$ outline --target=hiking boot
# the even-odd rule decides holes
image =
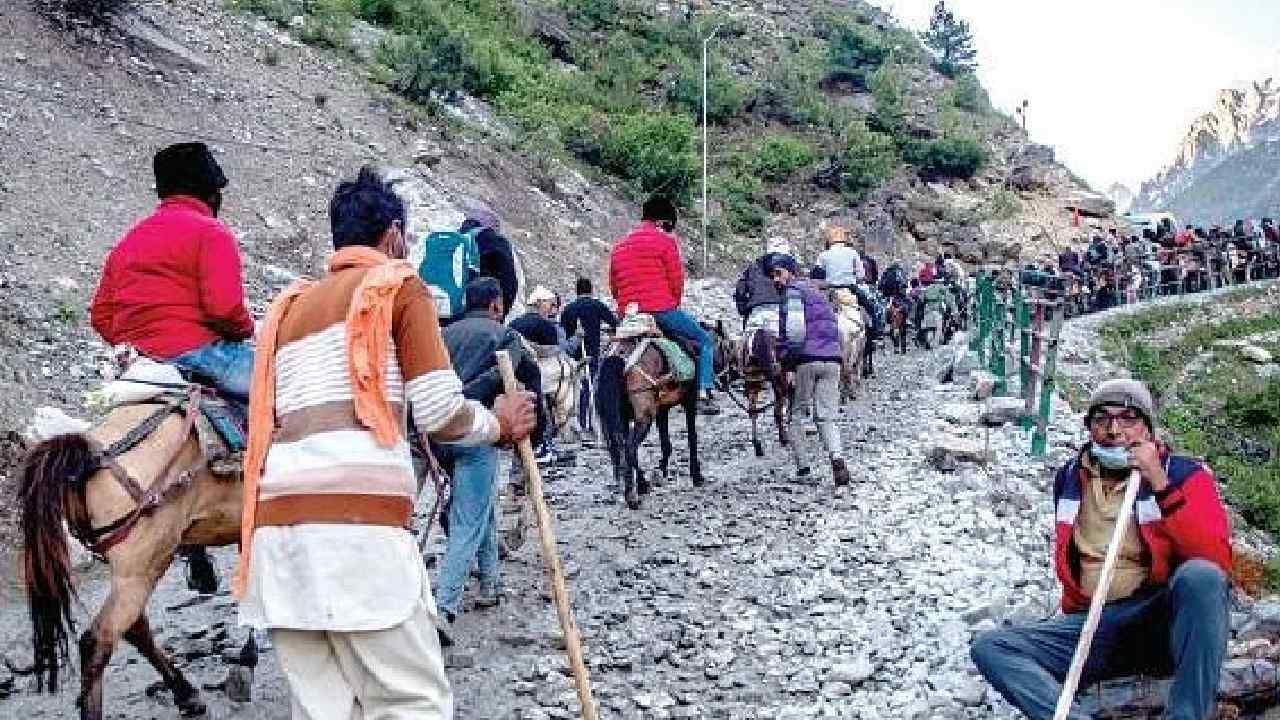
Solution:
[[[201,594],[214,594],[218,588],[218,578],[216,570],[208,554],[207,549],[201,546],[187,546],[179,549],[179,554],[186,558],[186,581],[189,589]]]
[[[698,410],[699,414],[710,416],[720,415],[721,411],[717,402],[712,398],[708,396],[699,400],[698,405]]]
[[[841,458],[832,458],[832,472],[835,484],[838,486],[844,486],[849,484],[851,479],[845,461]]]
[[[452,647],[455,643],[453,637],[453,624],[456,618],[454,614],[446,611],[441,611],[437,623],[437,632],[440,644],[442,648]]]
[[[796,478],[800,480],[806,480],[810,478],[812,471],[810,467],[806,466],[798,469],[796,473]]]
[[[491,585],[482,585],[478,594],[475,599],[475,608],[485,609],[496,607],[502,603],[505,597],[504,593],[500,585],[495,583]]]

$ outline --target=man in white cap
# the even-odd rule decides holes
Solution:
[[[1133,379],[1103,381],[1093,393],[1084,419],[1091,440],[1058,474],[1054,483],[1056,573],[1063,588],[1062,615],[1021,627],[1005,627],[978,636],[970,650],[979,671],[1006,699],[1031,719],[1051,718],[1083,627],[1125,495],[1126,478],[1136,469],[1142,482],[1130,524],[1121,536],[1118,561],[1082,677],[1086,685],[1114,677],[1152,671],[1173,675],[1164,717],[1179,720],[1204,720],[1213,714],[1228,632],[1229,574],[1232,562],[1229,523],[1211,470],[1200,461],[1175,454],[1155,436],[1155,405],[1146,386]],[[1068,717],[1084,718],[1077,708]]]
[[[560,338],[563,331],[558,324],[552,320],[557,302],[557,296],[543,285],[536,285],[526,300],[528,311],[511,321],[508,326],[536,347],[548,349],[561,349]],[[559,454],[553,435],[554,429],[549,421],[539,375],[538,387],[530,387],[537,399],[538,426],[532,438],[540,462],[555,462]]]
[[[763,328],[776,329],[778,321],[781,294],[769,275],[767,268],[768,259],[775,254],[792,255],[791,245],[785,238],[774,237],[769,239],[765,253],[756,259],[744,270],[735,286],[734,299],[737,310],[743,319],[744,330]]]

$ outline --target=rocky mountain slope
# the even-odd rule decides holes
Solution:
[[[1275,161],[1280,155],[1280,79],[1270,78],[1249,84],[1246,88],[1224,90],[1219,93],[1213,109],[1193,122],[1171,163],[1141,187],[1134,207],[1144,210],[1168,210],[1189,221],[1226,223],[1238,218],[1274,215],[1280,205],[1280,165]]]
[[[210,142],[231,179],[223,215],[240,237],[252,305],[259,312],[273,293],[295,276],[321,271],[328,246],[326,202],[336,183],[367,162],[396,168],[413,209],[415,231],[446,227],[459,220],[458,205],[467,197],[480,197],[497,207],[532,279],[565,291],[576,274],[601,278],[609,243],[635,220],[635,184],[572,153],[552,152],[500,99],[465,93],[417,104],[397,89],[378,59],[387,30],[347,18],[342,37],[321,41],[308,17],[288,13],[342,4],[277,2],[279,23],[249,9],[252,2],[131,0],[127,11],[109,28],[55,22],[39,11],[63,0],[25,0],[0,4],[0,155],[8,160],[0,188],[0,428],[7,460],[20,445],[15,434],[36,406],[50,404],[78,412],[82,393],[98,381],[105,350],[87,324],[87,305],[107,251],[131,222],[154,205],[149,158],[164,144],[198,137]],[[969,111],[954,109],[959,85],[904,49],[890,64],[900,106],[855,83],[801,84],[852,123],[891,113],[907,135],[924,143],[960,135],[979,138],[988,159],[971,178],[932,177],[921,165],[899,160],[887,177],[856,197],[831,187],[831,169],[847,150],[829,130],[794,128],[752,111],[742,119],[713,129],[712,215],[711,272],[728,275],[757,252],[764,236],[787,235],[811,258],[821,224],[851,224],[881,258],[913,259],[948,248],[976,263],[1038,254],[1073,237],[1067,204],[1081,204],[1082,187],[1045,146],[1032,145],[1015,123],[985,107],[981,87],[967,87]],[[721,46],[739,83],[768,95],[768,68],[814,43],[818,59],[827,58],[819,10],[858,11],[852,33],[915,43],[889,17],[862,3],[819,3],[796,12],[765,2],[645,5],[630,20],[640,29],[715,12],[736,28]],[[723,181],[744,154],[772,133],[799,137],[820,151],[810,164],[747,194],[764,217],[759,227],[742,232],[720,227],[735,196]],[[701,246],[696,202],[682,231],[692,271]],[[546,29],[521,13],[518,31],[541,38],[573,18],[559,10]],[[609,46],[597,31],[575,29],[568,39],[589,49]],[[1104,217],[1110,206],[1084,197]],[[497,8],[507,0],[467,0]],[[526,13],[532,5],[511,3],[511,12]],[[556,59],[572,79],[582,72]],[[550,0],[536,7],[563,8]]]

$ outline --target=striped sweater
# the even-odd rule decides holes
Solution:
[[[276,430],[260,483],[258,525],[290,525],[305,522],[348,522],[406,526],[417,487],[407,443],[383,449],[356,418],[348,367],[345,320],[354,293],[367,270],[349,267],[331,274],[298,298],[281,323],[276,358]],[[486,408],[463,398],[461,382],[453,371],[426,286],[412,277],[401,288],[395,299],[386,377],[388,398],[399,414],[407,398],[418,430],[438,440],[475,444],[493,443],[498,437],[498,422]]]
[[[276,345],[275,430],[261,475],[246,590],[241,600],[241,622],[257,627],[348,632],[385,629],[403,622],[421,605],[434,612],[429,583],[415,540],[407,530],[417,487],[407,441],[383,448],[356,417],[347,356],[345,322],[352,299],[367,269],[339,266],[296,299],[281,321]],[[500,427],[492,412],[462,396],[462,384],[453,372],[427,288],[414,276],[403,284],[395,296],[385,378],[388,399],[397,413],[403,413],[407,401],[418,430],[437,441],[476,445],[497,442]]]

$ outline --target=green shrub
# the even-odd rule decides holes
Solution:
[[[852,123],[844,132],[845,149],[837,158],[836,163],[839,174],[839,189],[852,200],[860,200],[867,192],[888,180],[899,164],[899,160],[893,138],[886,134],[869,129],[863,121]]]
[[[450,99],[463,92],[473,91],[479,84],[479,74],[470,57],[470,49],[463,37],[442,33],[433,38],[419,36],[390,39],[380,49],[380,60],[396,73],[392,86],[396,91],[415,101],[428,101],[435,93]]]
[[[757,235],[763,228],[767,218],[767,213],[758,201],[758,194],[762,189],[762,183],[756,178],[731,169],[728,173],[716,177],[710,192],[721,201],[724,211],[725,222],[731,231],[742,234]]]
[[[1016,193],[1006,189],[999,189],[986,204],[985,213],[988,218],[995,220],[1007,220],[1015,218],[1021,211],[1021,203]]]
[[[894,66],[884,65],[870,76],[868,83],[874,99],[874,112],[873,119],[877,128],[896,137],[902,135],[905,122],[906,110],[903,95],[903,80],[900,72]]]
[[[301,0],[232,0],[232,7],[243,12],[247,12],[260,15],[283,26],[287,25],[293,17],[304,14],[304,7]],[[80,0],[85,3],[91,0]]]
[[[356,0],[316,0],[308,6],[308,13],[299,34],[303,41],[312,44],[324,45],[338,49],[346,49],[350,44],[351,25],[359,9]]]
[[[975,75],[971,73],[964,73],[957,77],[949,95],[949,101],[954,107],[971,112],[982,114],[990,111],[990,98]]]
[[[748,95],[747,85],[737,80],[720,62],[710,62],[708,69],[707,92],[707,119],[709,123],[723,124],[742,114]],[[702,67],[700,61],[685,60],[677,64],[675,78],[668,92],[668,100],[695,117],[701,118],[702,108]]]
[[[616,24],[619,19],[621,4],[618,0],[561,0],[561,4],[567,16],[577,25],[586,29],[593,30]]]
[[[786,135],[771,135],[756,146],[751,162],[751,167],[757,176],[772,182],[784,181],[797,171],[815,162],[818,156],[817,152],[811,144],[799,138]]]
[[[918,156],[918,162],[922,174],[929,177],[958,178],[962,179],[972,177],[981,169],[988,159],[987,151],[980,141],[967,137],[943,137],[923,144]]]
[[[868,75],[885,61],[889,53],[889,46],[885,44],[883,36],[871,26],[855,22],[843,22],[836,27],[830,41],[828,56],[828,79],[837,82],[847,82],[862,87],[866,87]]]
[[[602,162],[605,169],[621,177],[635,181],[639,190],[644,193],[663,192],[682,202],[687,201],[692,181],[697,172],[698,162],[693,150],[694,125],[687,116],[668,113],[641,112],[612,119],[602,146]]]
[[[823,57],[820,50],[814,47],[799,47],[793,52],[786,53],[779,61],[769,66],[764,83],[759,92],[756,107],[764,116],[791,125],[817,125],[827,116],[827,99],[820,88],[824,76]]]

